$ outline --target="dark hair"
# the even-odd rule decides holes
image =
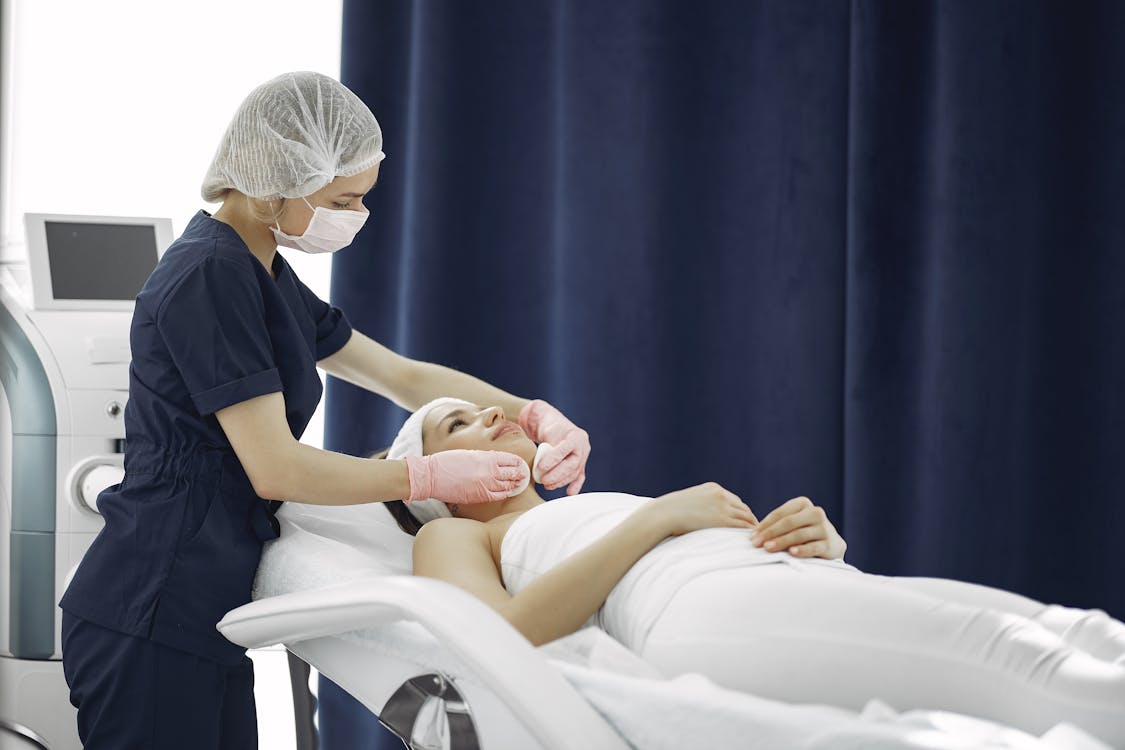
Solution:
[[[385,501],[383,504],[394,518],[401,529],[412,536],[416,535],[423,524],[416,518],[413,515],[406,506],[405,502],[401,500]],[[389,447],[368,456],[369,459],[384,459],[389,451]]]

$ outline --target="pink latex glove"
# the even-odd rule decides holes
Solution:
[[[549,443],[552,447],[537,459],[536,466],[537,472],[542,474],[542,484],[548,489],[555,489],[569,483],[566,493],[573,496],[579,492],[585,480],[585,468],[591,449],[588,433],[570,422],[562,413],[545,401],[537,399],[529,402],[520,412],[518,420],[520,426],[531,439],[538,443]]]
[[[463,504],[494,502],[507,499],[513,491],[529,481],[529,467],[523,459],[514,454],[500,451],[452,450],[425,456],[407,456],[405,460],[407,464],[411,491],[407,502],[430,499]]]

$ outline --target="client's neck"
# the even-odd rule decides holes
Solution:
[[[511,497],[499,504],[499,512],[495,515],[502,515],[515,512],[528,510],[545,502],[538,494],[534,483],[530,483],[520,494]]]
[[[536,492],[534,484],[530,484],[519,494],[498,502],[455,506],[449,505],[450,509],[455,517],[468,518],[485,523],[489,522],[498,517],[514,513],[522,513],[545,502]]]

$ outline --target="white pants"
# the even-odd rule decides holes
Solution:
[[[795,566],[775,564],[706,573],[679,590],[648,635],[640,654],[667,676],[698,671],[722,686],[788,702],[829,704],[860,711],[870,698],[878,698],[900,711],[917,708],[947,710],[1001,722],[1038,736],[1061,720],[1075,724],[1114,747],[1125,747],[1125,625],[1102,612],[1047,605],[1009,592],[953,580],[911,577],[888,577],[807,564]]]

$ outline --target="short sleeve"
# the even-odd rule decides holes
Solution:
[[[210,257],[191,268],[161,304],[156,316],[156,325],[198,411],[205,416],[228,406],[262,395],[283,390],[265,317],[265,307],[260,287],[251,269],[229,259]]]
[[[352,327],[342,310],[322,300],[307,287],[294,275],[295,283],[316,326],[316,344],[315,359],[319,361],[337,352],[347,343],[352,333]]]

